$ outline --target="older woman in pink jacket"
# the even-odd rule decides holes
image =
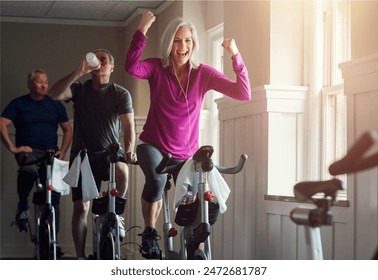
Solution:
[[[237,100],[251,100],[250,84],[247,70],[241,55],[233,39],[226,39],[222,45],[231,56],[231,61],[236,77],[236,82],[230,79],[220,72],[212,67],[198,62],[197,55],[199,48],[198,36],[195,27],[189,22],[181,18],[175,18],[167,26],[161,38],[162,53],[161,58],[140,59],[147,42],[146,33],[156,18],[151,12],[147,11],[143,15],[138,28],[134,35],[125,59],[124,69],[134,77],[148,80],[150,88],[150,106],[146,122],[140,136],[137,148],[138,161],[146,177],[146,181],[142,195],[142,210],[145,226],[142,236],[141,254],[147,259],[160,258],[160,253],[155,225],[160,213],[162,205],[162,196],[167,176],[158,174],[154,171],[165,153],[170,153],[175,161],[179,162],[188,159],[195,153],[199,146],[199,121],[202,104],[205,94],[211,89]]]

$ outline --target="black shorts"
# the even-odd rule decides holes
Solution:
[[[107,154],[103,154],[91,156],[92,155],[88,154],[89,161],[92,172],[97,188],[100,193],[101,189],[101,181],[109,181],[109,171],[110,165],[109,160]],[[81,176],[80,174],[77,188],[72,188],[72,201],[82,200]],[[124,151],[120,148],[117,153],[118,160],[124,162]],[[70,165],[71,165],[73,161],[71,158]]]

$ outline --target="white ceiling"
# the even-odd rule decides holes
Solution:
[[[82,1],[65,1],[61,0],[57,1],[19,1],[21,0],[6,1],[0,0],[0,15],[1,21],[49,23],[83,24],[94,25],[114,25],[125,26],[135,16],[143,10],[148,9],[157,13],[171,4],[175,0],[161,1],[156,0],[138,1],[120,0],[116,1],[112,0]]]

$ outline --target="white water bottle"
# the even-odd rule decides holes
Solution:
[[[90,52],[86,54],[86,59],[88,63],[91,67],[98,67],[100,65],[100,61],[99,60],[95,54],[91,52]]]

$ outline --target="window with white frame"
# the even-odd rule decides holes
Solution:
[[[331,177],[328,171],[328,167],[331,163],[340,158],[346,153],[346,106],[341,71],[338,66],[341,63],[349,60],[351,51],[350,32],[350,1],[346,0],[342,1],[338,0],[321,1],[317,0],[320,7],[319,11],[322,19],[322,28],[321,32],[323,40],[323,48],[320,53],[323,53],[323,87],[321,88],[322,128],[321,132],[323,141],[321,149],[322,151],[321,163],[322,169],[320,172],[322,178],[327,179]]]

